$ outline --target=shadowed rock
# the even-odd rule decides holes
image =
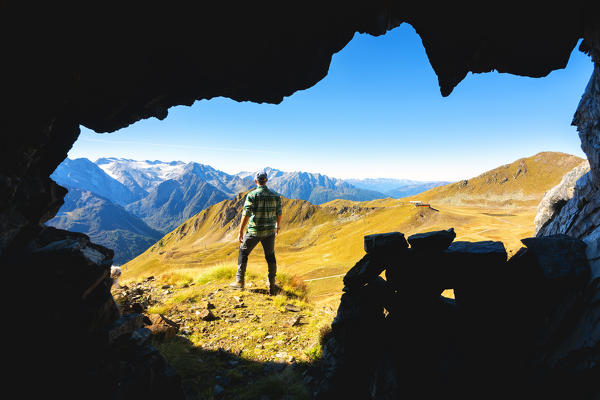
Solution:
[[[453,228],[450,229],[416,234],[409,236],[408,239],[412,249],[418,251],[425,251],[440,252],[446,250],[450,245],[456,236]]]
[[[364,236],[364,248],[366,253],[380,257],[381,256],[385,256],[401,252],[407,248],[408,246],[403,233],[397,232],[390,232],[392,233],[387,233],[368,235]]]
[[[443,253],[443,259],[444,265],[440,265],[439,272],[442,285],[446,288],[457,288],[461,286],[471,286],[484,277],[492,277],[501,273],[501,269],[507,258],[507,254],[503,243],[496,241],[488,241],[472,242],[458,241],[452,243]]]
[[[200,319],[204,321],[212,321],[218,318],[208,309],[202,309],[197,311],[196,312],[196,316]]]
[[[366,254],[363,258],[356,263],[346,274],[343,279],[344,284],[346,288],[350,289],[363,286],[370,280],[378,276],[385,268],[381,263],[374,259],[370,254]]]
[[[157,339],[161,340],[165,340],[173,338],[179,330],[179,324],[178,324],[162,315],[163,314],[153,314],[149,316],[152,323],[148,328]]]
[[[543,237],[521,239],[522,243],[526,245],[528,251],[533,257],[538,266],[541,273],[546,280],[577,278],[587,279],[589,272],[589,266],[586,256],[586,244],[581,240],[565,235],[562,234]]]
[[[112,344],[116,340],[124,335],[133,333],[135,331],[141,328],[143,328],[146,323],[146,317],[141,314],[131,314],[120,317],[107,331],[107,340],[108,344]]]

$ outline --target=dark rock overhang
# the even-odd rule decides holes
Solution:
[[[589,50],[599,43],[599,4],[593,1],[575,1],[554,6],[544,2],[509,2],[489,4],[474,2],[405,2],[385,1],[271,2],[140,2],[136,1],[72,2],[39,2],[5,1],[0,4],[0,41],[2,52],[2,92],[4,103],[0,125],[5,142],[5,156],[0,158],[0,252],[20,234],[26,242],[34,234],[38,225],[53,216],[62,203],[64,191],[47,177],[64,158],[79,134],[79,124],[100,132],[112,132],[144,118],[165,118],[171,106],[192,104],[197,100],[223,96],[238,101],[278,103],[296,91],[309,88],[327,75],[332,55],[344,47],[356,32],[381,35],[403,23],[410,23],[420,36],[432,66],[437,74],[442,95],[446,97],[468,72],[496,71],[538,77],[565,66],[579,38],[585,38],[581,48]]]
[[[224,96],[239,101],[278,103],[298,90],[309,88],[327,75],[332,55],[342,49],[357,32],[380,35],[404,22],[411,24],[421,37],[431,64],[437,74],[442,95],[447,97],[468,72],[488,72],[493,70],[538,78],[565,66],[578,39],[598,24],[593,2],[575,1],[556,6],[541,2],[508,2],[487,4],[479,2],[439,2],[349,1],[281,3],[177,2],[154,3],[107,1],[92,4],[41,2],[34,7],[29,3],[15,1],[2,3],[2,42],[4,65],[3,87],[19,113],[46,119],[67,113],[79,123],[99,132],[114,131],[145,117],[165,118],[169,106],[190,105],[196,100]]]

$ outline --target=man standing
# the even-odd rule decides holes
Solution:
[[[256,189],[248,193],[244,204],[238,239],[241,243],[239,251],[236,281],[230,284],[231,288],[243,289],[248,257],[256,245],[261,242],[268,266],[268,288],[271,295],[277,293],[277,288],[275,284],[276,268],[276,260],[274,251],[275,237],[279,232],[282,213],[281,199],[279,195],[265,186],[268,180],[266,172],[257,172],[254,181],[257,185]]]

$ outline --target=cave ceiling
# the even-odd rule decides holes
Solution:
[[[112,132],[145,118],[165,119],[170,107],[221,96],[235,100],[277,104],[297,91],[310,88],[327,75],[332,56],[343,48],[357,32],[379,36],[403,23],[409,23],[420,36],[430,62],[438,78],[441,96],[448,96],[467,74],[494,71],[541,78],[554,70],[564,68],[579,39],[584,38],[581,49],[593,55],[600,42],[599,1],[574,1],[558,3],[511,1],[490,3],[474,2],[330,1],[276,2],[92,1],[64,2],[5,0],[0,3],[1,86],[3,103],[0,126],[4,141],[0,161],[0,250],[26,243],[61,206],[66,189],[60,187],[48,177],[64,159],[78,136],[82,125],[99,133]]]
[[[343,48],[356,32],[380,35],[402,23],[410,23],[422,39],[429,60],[438,77],[441,94],[447,97],[468,72],[498,71],[538,78],[565,66],[578,40],[595,24],[592,2],[563,2],[561,6],[538,2],[446,2],[439,4],[428,2],[376,1],[316,2],[162,2],[33,2],[6,1],[2,6],[2,41],[6,72],[3,85],[15,109],[8,116],[42,128],[59,115],[99,132],[112,132],[147,117],[165,118],[169,106],[190,105],[197,100],[223,96],[238,101],[278,103],[298,90],[309,88],[327,75],[332,55]]]

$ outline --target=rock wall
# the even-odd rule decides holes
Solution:
[[[566,203],[574,196],[576,183],[582,176],[590,171],[589,162],[586,160],[563,176],[560,183],[548,191],[541,200],[537,208],[536,216],[534,222],[535,233],[537,234],[540,230],[545,231],[547,224],[551,222],[553,216],[559,213]],[[578,191],[583,189],[580,184]]]
[[[7,260],[3,267],[24,269],[31,277],[24,288],[19,285],[19,296],[27,296],[24,302],[19,300],[17,316],[11,321],[17,329],[18,341],[7,342],[12,345],[23,344],[13,365],[15,369],[32,371],[30,377],[34,382],[18,388],[19,397],[28,398],[38,397],[40,388],[47,394],[59,395],[63,398],[115,399],[138,398],[164,398],[183,399],[178,375],[160,353],[150,344],[151,332],[144,326],[149,323],[139,313],[122,316],[110,292],[112,281],[110,275],[113,251],[92,243],[86,235],[48,227],[43,230],[29,247],[29,252]]]
[[[365,236],[366,255],[344,276],[344,289],[337,315],[332,324],[332,333],[324,346],[322,369],[317,374],[317,398],[384,399],[415,398],[560,398],[594,399],[600,394],[595,369],[600,361],[598,315],[590,314],[587,286],[590,274],[583,241],[564,235],[522,239],[525,246],[509,260],[502,242],[453,242],[455,233],[452,229],[410,236],[410,249],[402,233]],[[442,290],[454,288],[455,300],[441,296]],[[590,326],[595,326],[595,331],[580,335]],[[582,319],[589,326],[580,326]],[[386,279],[379,276],[384,270]]]

